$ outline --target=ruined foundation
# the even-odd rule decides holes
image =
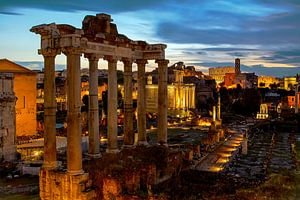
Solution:
[[[39,182],[40,190],[40,198],[46,200],[65,200],[69,199],[76,200],[91,200],[96,198],[96,194],[94,190],[91,189],[92,185],[92,181],[89,178],[88,173],[81,174],[77,175],[73,175],[68,173],[54,170],[41,169],[40,174]]]

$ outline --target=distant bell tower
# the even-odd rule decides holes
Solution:
[[[241,59],[237,58],[235,60],[235,75],[239,75],[241,73],[240,68],[240,60]]]

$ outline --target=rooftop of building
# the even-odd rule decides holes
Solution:
[[[35,72],[18,64],[11,61],[5,58],[4,59],[0,59],[0,73],[10,73],[27,74],[35,74]]]

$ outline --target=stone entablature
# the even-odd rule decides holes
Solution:
[[[104,56],[116,56],[120,58],[130,58],[134,60],[139,59],[153,60],[158,59],[165,59],[165,52],[166,44],[149,44],[144,41],[135,41],[131,40],[124,35],[118,33],[116,25],[112,23],[109,15],[103,14],[98,14],[95,16],[86,16],[83,21],[83,27],[81,30],[70,25],[62,24],[44,24],[32,27],[30,31],[42,35],[41,48],[38,53],[42,54],[50,49],[54,49],[51,53],[57,54],[69,47],[79,48],[77,49],[82,53],[98,54]]]

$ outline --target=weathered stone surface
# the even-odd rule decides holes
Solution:
[[[16,135],[16,121],[15,104],[16,98],[13,89],[13,76],[12,74],[4,73],[0,73],[0,139],[1,137],[0,144],[0,158],[3,157],[5,161],[11,161],[15,159],[16,151],[15,139]]]
[[[89,180],[88,173],[86,173],[79,175],[72,175],[68,173],[51,170],[41,169],[40,174],[40,198],[43,200],[54,200],[52,199],[61,200],[91,200],[96,198],[95,191],[90,188],[91,184]]]

